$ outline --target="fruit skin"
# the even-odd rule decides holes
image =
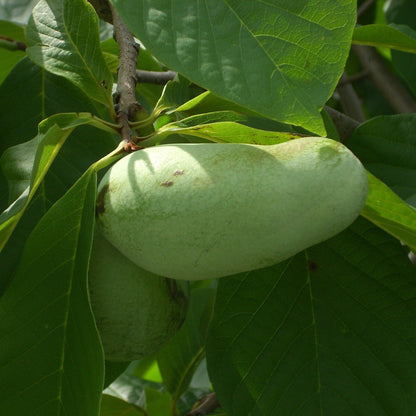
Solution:
[[[188,304],[189,285],[174,280],[161,277],[141,269],[116,250],[100,233],[96,231],[90,260],[89,275],[89,291],[92,308],[103,345],[106,359],[112,361],[131,361],[156,352],[178,331],[184,321]]]
[[[368,182],[366,172],[359,160],[342,144],[326,138],[307,137],[275,145],[266,146],[243,144],[185,144],[163,145],[138,151],[125,157],[112,166],[100,183],[97,204],[97,214],[107,239],[135,263],[152,272],[173,278],[194,280],[220,277],[273,265],[340,232],[351,224],[362,210],[368,190]]]

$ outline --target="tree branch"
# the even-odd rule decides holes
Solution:
[[[355,129],[359,126],[359,122],[336,110],[330,107],[326,106],[325,105],[325,109],[332,120],[339,134],[341,142],[344,142],[351,136]]]
[[[366,0],[365,2],[361,4],[361,5],[357,11],[357,20],[370,8],[374,5],[375,1],[376,0]]]
[[[186,415],[184,416],[203,416],[208,414],[220,406],[220,404],[217,398],[215,393],[210,393],[205,396],[200,400],[200,404],[198,407],[194,409]]]
[[[337,88],[340,98],[341,104],[346,115],[362,123],[366,119],[363,111],[361,101],[353,87],[350,83],[345,82],[348,76],[344,73],[341,78],[338,84]]]
[[[360,61],[364,69],[368,70],[369,75],[377,87],[389,102],[396,112],[401,113],[411,113],[416,112],[416,102],[408,91],[394,75],[374,48],[360,45],[352,45],[352,49]]]
[[[170,81],[174,79],[177,73],[173,71],[166,71],[162,72],[154,71],[136,70],[135,79],[137,83],[147,83],[163,85]]]
[[[88,0],[92,5],[96,11],[97,15],[103,20],[111,24],[113,23],[113,19],[112,10],[110,4],[107,0]]]
[[[120,133],[125,143],[124,149],[128,152],[137,150],[141,148],[135,142],[135,136],[129,125],[129,121],[134,121],[136,113],[142,108],[136,100],[135,91],[136,85],[135,74],[139,50],[139,46],[135,41],[133,35],[127,27],[112,5],[110,5],[113,17],[114,33],[114,37],[119,47],[119,59],[118,78],[116,96],[116,107],[117,121],[121,126]]]
[[[8,37],[0,35],[0,47],[7,49],[11,51],[18,51],[16,50],[25,51],[26,49],[26,45],[24,42],[18,41]]]

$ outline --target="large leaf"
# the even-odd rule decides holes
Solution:
[[[406,52],[416,53],[416,36],[412,37],[406,34],[403,26],[397,25],[393,25],[371,24],[373,25],[360,26],[355,28],[353,36],[353,43],[357,44],[381,47],[385,47]]]
[[[112,97],[112,75],[104,59],[100,46],[98,18],[92,6],[85,0],[64,0],[60,1],[42,0],[34,7],[26,32],[28,46],[27,51],[28,56],[36,63],[52,73],[66,78],[80,88],[93,99],[107,106],[108,110],[113,112]]]
[[[16,276],[0,300],[0,383],[2,390],[0,397],[0,414],[14,416],[29,415],[34,416],[57,415],[98,416],[104,373],[104,363],[103,352],[90,307],[87,289],[87,274],[94,224],[94,212],[96,192],[96,170],[90,169],[48,212],[41,220],[28,238]]]
[[[271,268],[220,279],[212,324],[208,337],[207,350],[208,370],[219,400],[229,416],[245,415],[260,416],[348,416],[413,415],[416,407],[416,291],[415,269],[409,261],[399,242],[363,219],[359,219],[349,228],[337,236]]]
[[[86,95],[67,80],[47,72],[25,57],[13,69],[0,87],[0,154],[6,148],[26,141],[34,137],[37,133],[38,124],[44,119],[57,113],[76,112],[84,112],[97,113],[96,109],[90,100]]]
[[[386,184],[403,199],[410,204],[416,207],[416,138],[414,133],[416,130],[416,114],[402,114],[390,116],[381,116],[370,120],[360,125],[348,140],[347,145],[357,156],[369,171]]]
[[[299,135],[293,133],[269,131],[252,128],[232,121],[216,122],[191,126],[186,128],[187,123],[193,125],[194,117],[190,117],[179,122],[170,123],[162,127],[154,138],[149,139],[149,143],[156,141],[161,141],[170,135],[175,134],[179,134],[185,136],[198,137],[215,142],[226,143],[243,143],[267,145],[282,143],[292,139],[299,138]],[[207,119],[210,116],[207,114],[203,116]],[[197,121],[201,121],[201,117],[197,117]],[[146,145],[146,140],[142,143]],[[214,117],[219,115],[213,114]]]
[[[173,1],[169,0],[112,0],[121,16],[134,33],[152,53],[169,67],[183,74],[189,79],[223,97],[277,120],[301,126],[318,134],[326,135],[319,111],[331,95],[343,70],[348,53],[354,25],[356,1],[350,0],[278,0],[271,2],[256,0]]]

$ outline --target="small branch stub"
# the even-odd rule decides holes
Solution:
[[[199,405],[186,415],[187,416],[202,416],[206,415],[210,413],[220,406],[220,404],[215,393],[210,393],[205,396],[199,401]]]
[[[0,47],[7,49],[11,51],[25,51],[26,49],[26,45],[24,42],[18,41],[8,37],[0,35]]]

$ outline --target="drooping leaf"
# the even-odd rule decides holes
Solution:
[[[55,74],[68,79],[93,99],[107,106],[109,111],[113,112],[112,97],[112,75],[104,59],[100,46],[98,18],[92,6],[85,0],[65,0],[61,1],[41,0],[34,8],[26,30],[27,44],[27,54],[38,65]]]
[[[76,127],[81,125],[90,124],[102,127],[106,129],[105,125],[88,113],[70,113],[66,114],[59,114],[46,119],[39,124],[39,132],[36,140],[38,144],[35,155],[29,153],[28,158],[30,164],[30,159],[34,157],[29,186],[16,201],[5,211],[0,216],[0,251],[3,248],[31,200],[67,138]],[[7,161],[7,153],[5,157]]]
[[[335,237],[271,268],[219,279],[215,309],[207,344],[207,357],[209,374],[220,402],[229,416],[245,415],[292,416],[326,416],[341,415],[346,416],[413,415],[416,404],[416,288],[415,271],[399,242],[364,219],[359,219],[349,228]]]
[[[184,324],[177,334],[157,353],[157,357],[159,368],[163,378],[163,382],[167,389],[172,394],[172,400],[176,403],[180,397],[187,389],[195,372],[205,355],[205,349],[206,333],[201,332],[201,320],[210,301],[213,294],[213,289],[207,288],[192,290],[189,308]]]
[[[150,144],[156,140],[161,141],[170,135],[175,134],[179,134],[185,136],[198,137],[215,142],[226,143],[244,143],[268,145],[282,143],[289,140],[299,138],[299,135],[295,133],[279,132],[256,129],[232,121],[214,122],[206,124],[194,125],[191,127],[185,127],[188,121],[192,125],[194,121],[193,116],[188,119],[184,119],[178,122],[166,124],[158,130],[157,136],[148,140]],[[142,144],[147,145],[146,140]],[[196,118],[200,120],[201,116]],[[209,116],[205,115],[206,119]]]
[[[412,37],[405,33],[404,27],[399,25],[394,25],[370,24],[372,25],[359,26],[354,29],[353,38],[353,43],[357,44],[374,46],[379,47],[384,47],[411,53],[416,53],[416,32],[413,37]]]
[[[407,204],[385,184],[374,176],[368,173],[369,185],[369,193],[364,208],[360,214],[407,245],[414,251],[416,251],[416,210],[412,208]]]
[[[416,208],[416,138],[414,133],[416,130],[416,114],[401,114],[397,115],[376,117],[360,125],[348,140],[347,145],[357,156],[369,171],[391,188],[396,193],[407,202]]]
[[[24,212],[30,201],[33,197],[40,184],[57,154],[65,141],[73,129],[73,127],[68,129],[62,129],[55,125],[44,133],[39,134],[40,138],[37,150],[37,157],[34,163],[30,184],[18,199],[10,205],[8,209],[3,212],[0,216],[0,251],[3,249]]]
[[[91,168],[47,213],[37,225],[26,242],[24,252],[15,277],[0,301],[0,383],[2,390],[0,397],[0,413],[7,415],[57,416],[61,415],[98,416],[104,375],[104,363],[103,352],[90,307],[87,289],[87,278],[88,264],[92,241],[96,192],[96,173]]]
[[[290,0],[280,0],[268,3],[258,0],[243,1],[239,0],[204,2],[173,2],[169,0],[112,0],[113,3],[124,20],[133,32],[153,54],[170,68],[183,74],[189,79],[216,94],[279,121],[302,126],[318,134],[326,135],[319,112],[335,88],[346,61],[355,22],[356,2],[351,0],[316,0],[297,2]]]
[[[207,91],[198,95],[174,110],[177,112],[182,112],[190,116],[200,116],[205,113],[207,114],[220,111],[229,111],[237,113],[247,118],[247,122],[243,123],[248,125],[251,127],[265,130],[269,130],[287,132],[297,131],[296,127],[273,120],[270,118],[266,118],[253,111],[243,107],[240,105],[216,96],[209,91]]]

